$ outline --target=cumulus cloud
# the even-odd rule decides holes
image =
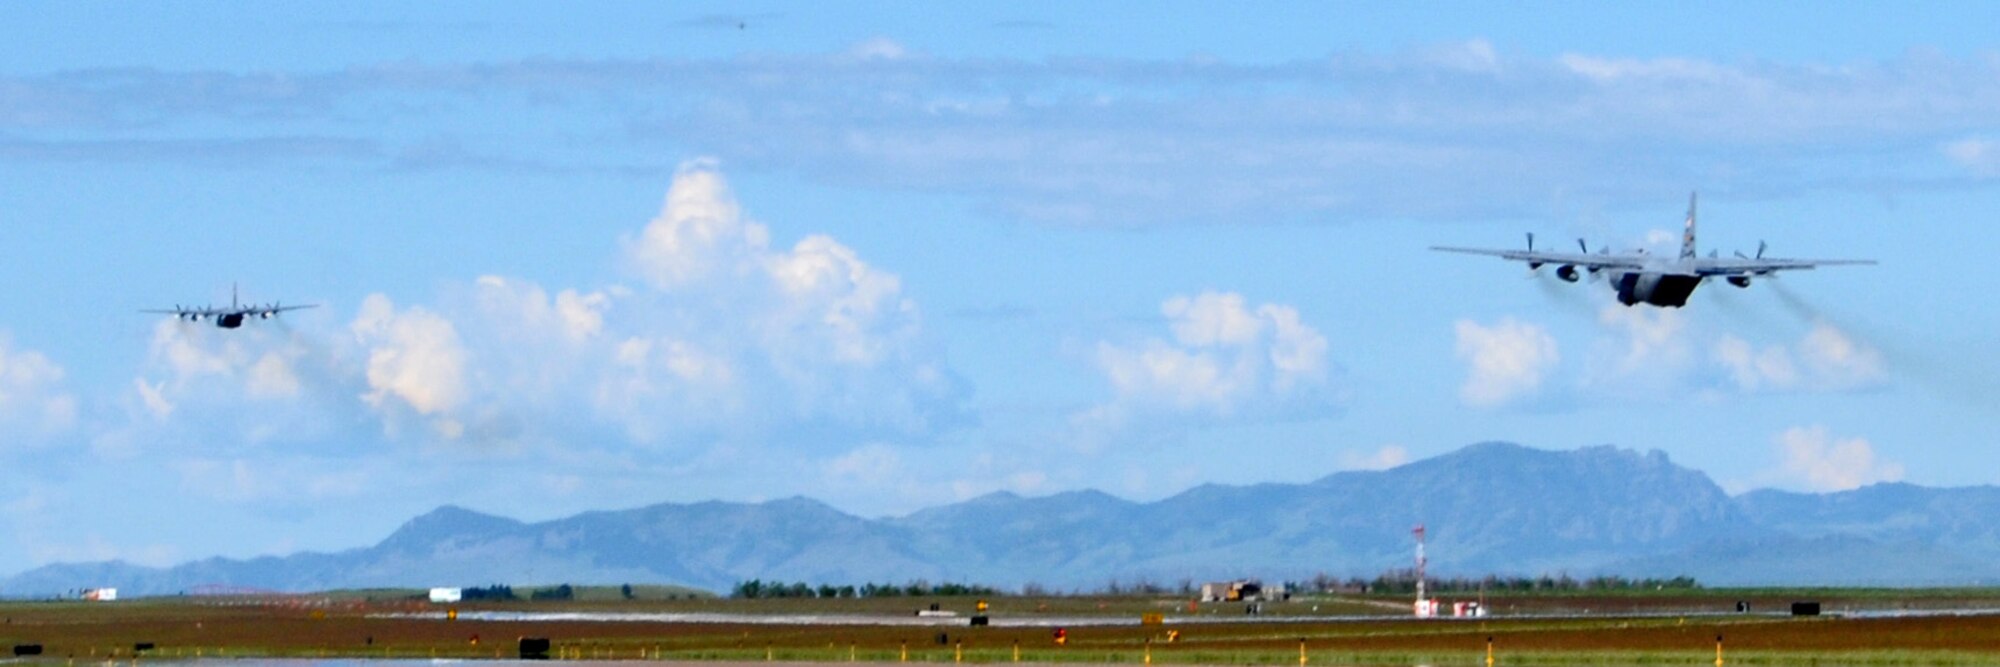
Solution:
[[[361,370],[342,339],[277,321],[259,322],[231,330],[168,318],[154,325],[146,362],[120,401],[132,418],[95,436],[93,446],[99,454],[116,458],[136,456],[148,448],[184,446],[206,451],[252,448],[273,442],[326,444],[326,450],[354,449],[352,442],[332,443],[338,439],[360,439],[365,408],[357,399],[363,388]]]
[[[744,221],[741,210],[714,160],[692,160],[681,165],[673,181],[660,214],[644,227],[640,235],[625,244],[629,260],[639,275],[657,289],[671,289],[715,275],[739,275],[754,269],[756,258],[769,244],[769,233],[763,225]]]
[[[582,292],[572,289],[562,290],[552,296],[541,287],[527,282],[494,275],[480,276],[475,282],[475,297],[484,313],[494,318],[511,320],[517,325],[506,330],[512,334],[526,334],[531,337],[547,336],[574,343],[586,341],[600,334],[604,326],[605,311],[611,306],[611,297],[603,291]]]
[[[0,449],[43,441],[49,436],[66,431],[75,425],[78,408],[76,398],[62,389],[65,373],[64,369],[39,352],[15,347],[9,337],[0,333],[0,430],[8,434],[0,437]]]
[[[788,249],[772,248],[767,227],[747,218],[713,160],[693,160],[681,165],[662,210],[625,249],[626,263],[648,286],[621,297],[631,317],[606,328],[615,341],[606,348],[616,370],[593,390],[600,404],[619,412],[631,432],[652,434],[672,429],[661,414],[699,424],[713,424],[717,415],[743,417],[734,421],[771,421],[921,433],[949,427],[965,418],[958,403],[964,390],[923,336],[922,315],[914,301],[904,296],[900,278],[865,261],[857,251],[826,235],[808,235]]]
[[[357,343],[366,351],[365,374],[368,391],[361,396],[372,407],[393,414],[406,410],[428,420],[438,436],[448,440],[462,436],[465,428],[459,412],[467,400],[467,367],[469,354],[460,341],[456,328],[451,321],[420,306],[398,310],[388,297],[378,294],[367,296],[349,327]]]
[[[967,421],[966,386],[950,372],[899,277],[830,235],[808,235],[779,248],[736,200],[714,160],[695,160],[683,166],[658,214],[625,239],[605,238],[605,264],[624,269],[629,284],[546,286],[505,274],[476,275],[444,286],[433,299],[369,295],[345,314],[333,303],[309,317],[257,323],[231,330],[167,319],[155,326],[146,365],[120,389],[127,421],[90,435],[101,463],[170,471],[161,493],[293,519],[315,500],[362,498],[403,483],[386,469],[499,465],[528,456],[548,464],[529,482],[601,503],[607,498],[592,474],[647,466],[666,450],[672,475],[785,461],[793,475],[823,474],[828,490],[903,468],[904,450],[876,444],[890,437],[925,448]],[[0,346],[0,425],[17,434],[9,419],[58,404],[61,370],[37,354]],[[952,498],[951,476],[897,490],[908,503]]]
[[[1280,304],[1249,305],[1241,294],[1212,292],[1173,297],[1162,303],[1161,312],[1168,321],[1171,339],[1153,338],[1130,344],[1100,342],[1095,348],[1095,362],[1114,392],[1114,398],[1079,417],[1084,421],[1104,425],[1119,424],[1136,415],[1229,419],[1248,415],[1324,415],[1336,401],[1329,384],[1328,342],[1316,329],[1303,323],[1296,308]]]
[[[1860,437],[1836,438],[1823,426],[1789,428],[1774,439],[1782,457],[1782,470],[1786,476],[1814,491],[1841,491],[1879,482],[1900,481],[1905,471],[1901,464],[1879,460],[1870,442]]]
[[[767,228],[746,216],[715,160],[695,159],[680,166],[658,214],[624,242],[615,259],[639,284],[557,289],[502,275],[485,275],[450,290],[435,304],[400,306],[379,293],[364,300],[338,348],[346,351],[361,401],[392,436],[452,442],[498,453],[528,448],[592,446],[705,447],[719,441],[774,438],[793,446],[838,446],[869,433],[932,434],[962,422],[964,389],[923,335],[921,313],[896,276],[865,261],[859,252],[826,235],[811,235],[784,249],[772,247]],[[146,405],[172,409],[151,384],[138,386]],[[195,356],[184,365],[237,366]],[[253,363],[241,372],[261,378]],[[274,372],[264,384],[283,386]]]
[[[1560,361],[1557,342],[1542,326],[1505,318],[1489,326],[1465,319],[1455,323],[1456,355],[1468,365],[1466,378],[1460,389],[1460,398],[1467,405],[1484,408],[1497,407],[1536,395]]]
[[[303,375],[318,355],[316,346],[294,330],[262,327],[225,331],[201,324],[167,318],[155,325],[149,349],[151,367],[165,376],[151,385],[143,377],[137,381],[149,410],[159,417],[172,413],[179,399],[202,400],[190,395],[205,390],[227,388],[227,400],[279,401],[300,396],[304,385]]]
[[[1609,392],[1631,396],[1657,396],[1688,388],[1698,381],[1701,359],[1697,342],[1702,335],[1691,327],[1690,316],[1684,310],[1641,306],[1630,307],[1608,302],[1599,310],[1597,321],[1604,334],[1589,351],[1589,360],[1578,382],[1596,392]]]
[[[1886,380],[1886,374],[1882,353],[1857,341],[1831,324],[1817,321],[1799,342],[1793,345],[1758,346],[1729,334],[1717,339],[1713,357],[1728,370],[1730,380],[1742,391],[1838,391],[1877,386]]]

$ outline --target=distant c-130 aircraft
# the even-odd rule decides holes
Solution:
[[[1828,260],[1764,258],[1765,245],[1761,242],[1755,256],[1720,257],[1713,251],[1705,258],[1696,254],[1696,196],[1691,193],[1681,248],[1677,257],[1656,256],[1644,252],[1612,253],[1608,247],[1592,254],[1579,238],[1580,253],[1535,251],[1533,234],[1529,234],[1527,250],[1506,250],[1435,246],[1431,250],[1494,256],[1527,263],[1532,271],[1546,264],[1557,264],[1556,276],[1567,282],[1576,282],[1586,272],[1592,277],[1605,276],[1621,304],[1630,306],[1642,303],[1662,307],[1682,307],[1697,287],[1711,277],[1720,277],[1738,288],[1748,288],[1753,276],[1767,276],[1778,271],[1811,269],[1817,266],[1876,264],[1873,260]]]
[[[232,284],[232,295],[231,304],[227,307],[205,307],[197,308],[177,306],[171,309],[157,309],[140,311],[147,313],[173,314],[179,320],[199,322],[205,319],[212,320],[217,327],[227,329],[239,328],[248,319],[270,319],[283,312],[317,307],[317,304],[283,306],[276,302],[268,305],[239,303],[236,286]]]

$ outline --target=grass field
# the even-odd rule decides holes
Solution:
[[[436,605],[409,599],[410,591],[381,591],[281,598],[165,598],[104,603],[22,602],[0,604],[0,645],[41,643],[45,660],[130,660],[137,642],[156,646],[139,660],[204,657],[512,658],[520,636],[551,637],[558,655],[569,659],[872,662],[1255,664],[1296,665],[1302,650],[1309,665],[1482,665],[1490,637],[1498,665],[1712,665],[1719,634],[1728,664],[1828,664],[1935,665],[2000,663],[2000,615],[1881,617],[1841,616],[1842,612],[1938,609],[2000,609],[2000,591],[1986,590],[1706,590],[1648,594],[1489,596],[1495,616],[1483,620],[1405,619],[1402,599],[1347,597],[1265,603],[1265,617],[1248,616],[1240,603],[1190,605],[1183,599],[1116,597],[995,598],[990,612],[995,619],[1124,619],[1130,624],[1070,626],[1066,645],[1056,646],[1049,627],[922,627],[879,625],[778,625],[742,622],[687,623],[555,620],[446,620],[441,611],[604,612],[698,612],[747,615],[818,614],[907,616],[931,603],[970,615],[973,598],[920,598],[740,600],[581,594],[577,600]],[[1812,618],[1728,614],[1741,599],[1757,610],[1781,610],[1792,600],[1819,600],[1832,616]],[[1165,625],[1137,625],[1141,614],[1161,614]]]

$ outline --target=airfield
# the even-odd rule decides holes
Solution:
[[[1262,614],[1249,614],[1245,603],[1195,603],[1179,597],[1001,597],[991,599],[990,626],[971,627],[975,598],[767,599],[590,599],[437,605],[389,591],[274,597],[172,597],[113,602],[12,602],[0,604],[0,643],[41,646],[42,653],[17,661],[64,665],[262,659],[305,660],[516,660],[521,637],[549,638],[552,659],[573,661],[763,663],[920,663],[1382,665],[1485,665],[1489,654],[1497,665],[1714,665],[1892,665],[1992,664],[2000,661],[2000,589],[1900,590],[1853,589],[1701,591],[1489,596],[1487,619],[1410,619],[1401,598],[1362,596],[1308,597],[1262,603]],[[1822,603],[1822,616],[1794,617],[1788,605],[1805,598]],[[956,616],[917,616],[932,603]],[[1057,627],[1067,635],[1060,646],[1053,637]]]

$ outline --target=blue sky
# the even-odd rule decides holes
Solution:
[[[1380,468],[1493,438],[1558,449],[1607,443],[1663,451],[1732,488],[1842,489],[1891,479],[1938,485],[1991,484],[1999,310],[1986,296],[2000,239],[2000,59],[1991,4],[1867,7],[1747,3],[1466,5],[936,4],[223,4],[13,3],[0,15],[0,379],[0,570],[107,557],[153,564],[370,544],[410,516],[447,502],[531,520],[656,502],[813,496],[862,515],[895,514],[999,490],[1035,495],[1085,487],[1148,500],[1204,483],[1301,482],[1343,469]],[[1881,266],[1804,272],[1746,290],[1710,284],[1684,312],[1619,308],[1601,285],[1565,285],[1495,261],[1426,252],[1431,244],[1514,246],[1530,230],[1550,244],[1645,246],[1673,240],[1688,191],[1701,191],[1703,248],[1881,260]],[[234,332],[163,321],[134,310],[228,299],[232,283],[248,298],[323,305]]]

